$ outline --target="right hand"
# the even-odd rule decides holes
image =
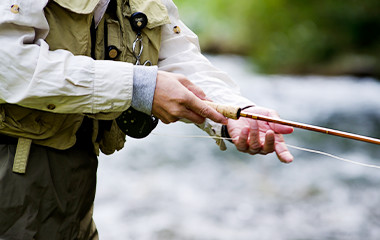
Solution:
[[[266,154],[276,152],[278,158],[281,162],[288,163],[293,162],[293,157],[286,145],[282,134],[289,134],[293,132],[293,128],[289,126],[262,121],[242,117],[237,120],[229,119],[227,127],[229,134],[233,140],[233,142],[238,150],[252,155],[257,154]],[[273,110],[260,107],[252,107],[243,111],[250,113],[258,114],[275,118],[279,118],[279,115]]]
[[[187,119],[194,123],[199,124],[203,123],[206,117],[218,123],[227,124],[227,120],[223,115],[219,113],[202,101],[202,100],[206,100],[206,95],[199,87],[194,84],[183,75],[162,71],[158,71],[155,91],[153,101],[152,110],[152,114],[166,124],[177,121],[182,118]]]

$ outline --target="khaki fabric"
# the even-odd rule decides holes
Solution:
[[[7,104],[0,104],[0,133],[3,134],[15,137],[20,137],[32,139],[35,144],[46,146],[61,150],[70,148],[74,145],[76,140],[75,133],[79,128],[83,120],[83,116],[72,114],[59,114],[46,112],[25,108],[17,105]]]
[[[45,15],[50,27],[49,33],[45,40],[49,44],[50,50],[65,49],[76,55],[95,56],[96,59],[105,59],[105,37],[109,45],[115,45],[121,52],[116,61],[121,61],[134,63],[136,60],[132,50],[132,46],[136,36],[129,23],[129,17],[136,11],[142,11],[148,16],[149,26],[142,31],[144,50],[141,57],[141,62],[150,61],[153,65],[157,65],[161,39],[161,25],[169,23],[169,18],[165,6],[158,0],[143,1],[139,0],[116,0],[115,14],[105,14],[98,26],[95,33],[96,37],[95,46],[92,46],[91,29],[93,16],[92,12],[99,0],[55,0],[49,2],[45,8]],[[0,109],[0,134],[31,139],[33,143],[58,149],[67,149],[74,145],[76,141],[75,134],[82,123],[84,115],[78,114],[58,114],[30,109],[10,104],[1,104]],[[97,139],[98,131],[94,128],[93,139],[100,141],[93,143],[95,152],[99,153],[99,147],[106,154],[110,154],[124,146],[125,136],[117,127],[112,127],[107,134],[100,133],[103,139]],[[96,121],[105,119],[113,121],[120,113],[90,115]],[[93,126],[99,126],[95,122]]]
[[[50,28],[49,33],[45,40],[49,45],[50,50],[64,49],[69,51],[75,55],[80,55],[91,56],[91,27],[93,15],[91,13],[85,14],[79,14],[74,11],[68,9],[59,5],[59,0],[58,2],[50,1],[44,10],[45,16],[47,18]],[[70,1],[73,2],[79,2],[77,1]]]
[[[114,119],[120,114],[98,114],[92,115],[88,118],[80,114],[58,114],[24,108],[16,105],[6,104],[0,104],[0,133],[18,138],[32,139],[28,162],[25,174],[16,174],[12,172],[16,150],[16,144],[0,144],[0,239],[34,239],[38,240],[83,239],[98,239],[97,230],[92,218],[93,203],[95,195],[96,183],[97,159],[96,154],[100,148],[104,153],[109,154],[122,148],[125,140],[125,136],[116,125]],[[144,51],[141,57],[142,62],[149,60],[156,66],[161,39],[161,25],[168,23],[168,17],[165,8],[159,0],[136,1],[117,0],[116,12],[111,15],[107,13],[99,24],[95,33],[96,37],[95,46],[92,46],[91,36],[92,16],[91,12],[99,0],[53,0],[48,3],[45,9],[45,14],[50,27],[49,33],[46,40],[51,50],[65,49],[76,55],[94,56],[98,59],[104,59],[106,46],[104,39],[118,47],[121,53],[115,61],[135,62],[135,58],[132,52],[132,44],[137,35],[132,30],[128,19],[133,10],[145,11],[152,23],[149,27],[143,30]],[[102,138],[98,139],[98,130],[102,128],[99,119],[107,119],[113,121],[110,129],[101,134]]]
[[[100,0],[83,0],[79,1],[67,0],[53,0],[56,2],[60,4],[61,6],[71,10],[72,11],[76,13],[83,14],[88,14],[92,12],[94,12],[93,11]]]
[[[147,28],[152,29],[161,25],[170,23],[166,7],[159,1],[133,0],[129,2],[130,8],[125,8],[124,15],[125,13],[128,17],[135,12],[142,12],[146,14],[148,18],[148,21]]]

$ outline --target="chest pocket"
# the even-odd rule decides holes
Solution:
[[[128,50],[126,58],[127,58],[129,62],[135,62],[135,58],[133,54],[132,46],[136,38],[136,34],[133,30],[129,22],[131,15],[137,12],[142,12],[147,16],[148,20],[147,26],[142,30],[143,42],[144,50],[141,56],[141,62],[148,60],[154,65],[157,65],[158,59],[158,54],[160,49],[161,37],[161,26],[170,23],[168,13],[166,7],[162,4],[160,0],[124,0],[122,15],[124,19],[128,19],[128,24],[124,24],[125,30],[122,32],[128,33],[128,36],[123,39],[125,41],[124,43]]]
[[[80,14],[87,14],[92,13],[95,8],[100,1],[101,0],[53,0],[61,6],[73,12]]]
[[[75,1],[71,0],[55,0],[48,3],[44,10],[50,28],[49,33],[45,40],[49,45],[51,50],[61,49],[68,50],[75,55],[82,55],[91,56],[91,27],[93,15],[92,13],[100,0]]]

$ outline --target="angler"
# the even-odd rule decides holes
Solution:
[[[228,134],[237,139],[234,144],[238,150],[252,155],[275,152],[280,160],[287,163],[293,161],[293,156],[288,151],[281,134],[291,133],[293,129],[287,126],[277,126],[275,133],[272,125],[249,119],[229,120],[202,101],[208,99],[223,103],[228,101],[239,106],[253,105],[250,101],[240,95],[237,85],[223,72],[217,69],[201,54],[196,36],[180,21],[176,5],[170,0],[31,0],[15,1],[0,1],[0,134],[0,239],[98,239],[98,234],[92,218],[98,160],[98,153],[111,154],[124,147],[126,135],[141,138],[147,136],[159,120],[166,124],[182,120],[194,123],[212,136],[218,137]],[[253,107],[246,111],[277,117],[276,112],[267,108]],[[221,149],[226,149],[225,143],[218,139],[217,143]]]

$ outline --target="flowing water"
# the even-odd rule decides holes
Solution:
[[[101,239],[130,240],[288,240],[345,240],[380,239],[380,170],[358,166],[317,154],[290,149],[295,158],[294,162],[288,165],[280,163],[273,154],[266,156],[251,156],[238,153],[231,144],[226,152],[221,152],[211,139],[179,138],[160,134],[189,135],[205,135],[202,131],[189,124],[178,123],[169,125],[159,124],[154,134],[143,140],[127,139],[126,148],[111,156],[101,156],[99,162],[98,185],[94,216]],[[255,74],[243,58],[231,56],[208,56],[212,62],[229,73],[241,85],[242,93],[257,104],[278,110],[282,118],[380,138],[380,82],[367,78],[306,76],[302,77]],[[319,150],[360,162],[380,165],[380,146],[297,129],[293,134],[285,137],[288,144]]]

